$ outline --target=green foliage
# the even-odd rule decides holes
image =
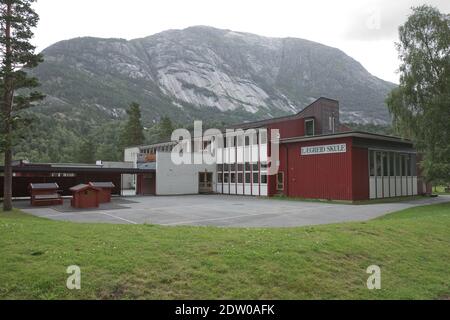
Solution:
[[[413,9],[413,13],[404,25],[399,28],[400,42],[396,45],[402,62],[400,69],[401,74],[399,87],[391,92],[387,100],[388,107],[393,116],[394,126],[399,133],[414,140],[418,149],[424,156],[422,164],[428,180],[438,183],[450,183],[450,15],[440,13],[436,8],[424,5]]]
[[[362,131],[379,134],[388,135],[392,135],[396,132],[395,131],[393,127],[389,125],[378,125],[370,123],[366,124],[352,123],[344,123],[354,131]]]
[[[160,142],[169,141],[171,138],[172,133],[175,129],[170,118],[168,117],[163,117],[160,122],[158,128],[158,138]]]
[[[140,106],[136,102],[132,102],[127,112],[128,116],[128,120],[125,126],[122,137],[122,142],[123,146],[143,145],[144,140],[144,136],[143,127],[141,121],[141,117]]]

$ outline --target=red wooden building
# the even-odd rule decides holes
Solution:
[[[411,141],[397,137],[354,131],[340,123],[339,103],[335,99],[319,98],[301,111],[293,115],[231,126],[234,131],[219,144],[203,137],[201,141],[192,140],[191,150],[197,153],[208,152],[208,144],[215,147],[217,158],[217,166],[184,167],[171,165],[166,154],[171,151],[177,142],[169,142],[130,148],[128,152],[138,152],[137,162],[146,155],[154,155],[156,173],[148,175],[146,180],[143,175],[137,181],[138,190],[161,194],[173,194],[192,193],[194,189],[201,193],[202,186],[213,186],[212,191],[222,194],[262,196],[283,195],[293,197],[320,199],[351,200],[351,201],[416,195],[430,192],[430,186],[425,184],[418,167],[417,153]],[[273,129],[278,130],[279,137],[279,172],[271,176],[267,167],[272,166],[271,133]],[[251,128],[258,133],[249,138]],[[199,188],[190,188],[197,180],[199,184]]]
[[[101,189],[92,186],[87,184],[80,184],[69,189],[73,194],[71,201],[71,206],[75,208],[92,208],[99,207],[100,199],[100,195]]]
[[[102,203],[107,203],[111,202],[111,193],[115,186],[112,182],[89,182],[89,186],[90,185],[99,189],[100,190],[99,195],[99,202]]]

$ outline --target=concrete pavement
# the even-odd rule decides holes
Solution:
[[[361,205],[295,201],[226,195],[188,195],[180,196],[139,197],[113,198],[113,204],[102,205],[98,210],[75,210],[68,208],[68,198],[64,207],[45,207],[41,208],[29,207],[28,202],[16,203],[18,207],[24,211],[37,216],[58,220],[86,223],[100,222],[101,223],[156,224],[168,226],[185,225],[234,227],[285,227],[302,226],[354,221],[365,221],[396,211],[416,206],[437,203],[450,202],[450,196],[444,196],[392,203]]]

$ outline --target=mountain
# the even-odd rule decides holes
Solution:
[[[41,90],[48,95],[42,106],[35,110],[57,118],[82,120],[93,122],[124,117],[127,106],[133,101],[140,102],[145,125],[154,122],[167,115],[177,122],[189,123],[196,119],[211,119],[228,122],[235,122],[268,118],[297,112],[317,98],[323,96],[340,100],[343,121],[362,123],[388,123],[390,119],[384,100],[387,94],[395,85],[373,76],[356,61],[340,50],[307,40],[292,38],[269,38],[252,34],[201,26],[179,30],[169,30],[144,38],[127,41],[122,39],[78,38],[59,42],[43,50],[45,62],[33,71],[43,84]]]

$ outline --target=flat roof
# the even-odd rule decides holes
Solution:
[[[150,173],[155,172],[155,169],[124,168],[115,168],[93,167],[83,167],[69,166],[65,167],[59,166],[43,166],[27,165],[25,166],[13,166],[12,169],[13,172],[30,172],[53,173],[110,173],[131,174]],[[0,166],[0,171],[4,171],[4,166]]]
[[[311,141],[328,139],[349,137],[353,137],[367,139],[392,142],[403,143],[413,145],[413,141],[399,137],[379,134],[372,133],[360,131],[347,131],[345,132],[341,132],[337,133],[320,135],[295,137],[290,138],[280,139],[280,143],[290,143],[307,141]]]

